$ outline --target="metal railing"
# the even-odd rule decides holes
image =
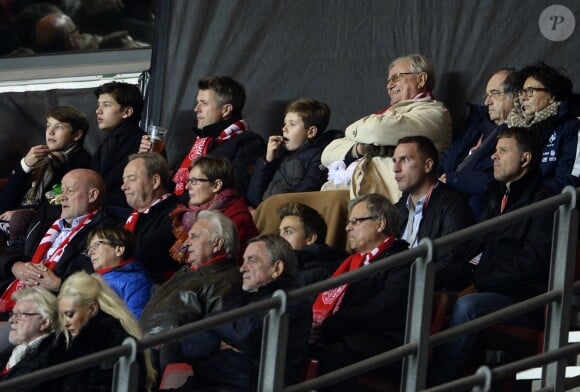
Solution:
[[[43,381],[93,366],[103,361],[120,358],[116,366],[113,384],[113,391],[123,392],[131,390],[136,373],[135,360],[136,351],[156,346],[254,313],[268,311],[264,324],[258,386],[259,391],[304,391],[332,384],[403,358],[402,391],[423,390],[425,386],[428,352],[430,348],[448,341],[464,333],[476,331],[548,304],[545,333],[544,354],[492,369],[484,367],[476,374],[433,389],[438,391],[477,386],[482,391],[488,390],[492,379],[505,377],[532,366],[543,365],[542,388],[546,390],[561,391],[567,386],[564,381],[565,357],[580,351],[580,345],[566,346],[570,317],[570,309],[578,225],[578,213],[576,209],[577,189],[568,186],[561,194],[434,240],[423,239],[417,247],[375,262],[363,268],[289,292],[277,291],[272,298],[205,318],[197,322],[137,341],[129,339],[123,345],[0,383],[0,392]],[[301,299],[326,290],[370,276],[382,270],[412,264],[407,313],[407,326],[404,345],[313,379],[287,387],[283,386],[288,320],[285,310],[287,302]],[[429,336],[432,306],[434,273],[431,260],[436,249],[478,236],[534,215],[553,212],[556,208],[553,232],[549,287],[547,292],[463,324]]]

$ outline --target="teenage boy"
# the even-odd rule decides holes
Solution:
[[[123,171],[128,161],[128,156],[138,151],[143,130],[138,126],[144,105],[144,101],[141,93],[137,86],[126,83],[110,82],[99,87],[94,91],[97,98],[97,106],[96,110],[98,126],[106,135],[102,143],[93,156],[91,162],[91,168],[99,173],[104,179],[107,189],[105,205],[129,208],[121,188],[123,181]]]

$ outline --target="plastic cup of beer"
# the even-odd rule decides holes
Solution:
[[[149,125],[147,131],[147,136],[148,134],[152,143],[152,147],[151,151],[155,152],[160,153],[164,150],[165,146],[165,138],[167,133],[167,129],[156,125]]]

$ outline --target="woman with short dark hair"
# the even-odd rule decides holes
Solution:
[[[519,126],[528,128],[536,136],[538,144],[542,150],[540,158],[540,168],[545,186],[554,193],[559,193],[567,185],[580,186],[578,175],[580,174],[580,151],[578,141],[578,132],[580,128],[580,120],[571,113],[569,107],[569,101],[572,95],[572,81],[558,70],[543,63],[536,64],[526,67],[519,72],[523,83],[514,109],[508,116],[507,123],[509,127]]]

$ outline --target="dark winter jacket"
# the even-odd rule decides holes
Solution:
[[[55,334],[51,334],[44,338],[36,350],[27,352],[22,359],[0,378],[0,381],[4,381],[19,377],[44,368],[55,365],[62,354],[64,349],[64,340],[61,335],[59,340]],[[50,387],[50,381],[26,386],[12,391],[17,392],[46,392]],[[0,354],[0,369],[4,369],[12,353],[14,346],[10,346]]]
[[[264,156],[258,159],[254,170],[246,196],[250,204],[255,207],[263,200],[272,195],[282,193],[318,191],[327,178],[327,171],[321,164],[320,158],[323,150],[326,144],[322,139],[318,139],[313,142],[307,142],[295,151],[291,152],[286,152],[284,156],[271,162],[267,162]]]
[[[130,336],[122,326],[119,320],[100,310],[82,329],[77,336],[73,338],[68,348],[58,362],[65,362],[121,345],[126,338]],[[49,391],[74,392],[108,392],[112,390],[113,370],[116,360],[109,360],[93,367],[63,376],[53,381],[54,387]],[[139,383],[137,390],[144,391],[146,374],[142,351],[137,353],[137,361],[139,368]]]
[[[140,262],[156,284],[163,284],[171,274],[179,269],[180,265],[170,256],[169,251],[175,241],[175,237],[172,231],[172,218],[168,215],[178,206],[178,198],[172,195],[150,208],[148,213],[140,214],[134,231],[135,237],[135,259]]]
[[[256,159],[264,154],[266,147],[265,143],[261,136],[251,131],[246,131],[217,145],[209,150],[207,154],[223,156],[229,159],[233,166],[235,175],[238,193],[241,195],[245,195],[247,191],[254,167]],[[241,120],[240,116],[226,120],[206,126],[202,129],[194,129],[195,137],[209,137],[216,138],[223,130],[236,121]]]
[[[479,264],[472,269],[474,285],[478,292],[496,292],[514,296],[518,298],[525,298],[539,294],[545,291],[548,283],[553,221],[553,213],[549,212],[523,220],[489,233],[482,238],[476,239],[470,247],[473,255],[483,252]],[[525,176],[511,184],[505,213],[518,209],[549,197],[551,193],[543,187],[538,171],[530,171]],[[491,199],[484,214],[486,220],[500,215],[501,200],[506,190],[505,184],[494,180],[489,189]]]
[[[91,168],[101,175],[107,187],[105,205],[129,208],[123,191],[121,190],[123,173],[125,167],[128,162],[129,155],[138,152],[143,132],[135,122],[124,122],[109,132],[91,159]]]
[[[346,251],[330,247],[325,244],[314,243],[301,250],[295,250],[298,266],[298,270],[296,273],[296,280],[299,287],[305,286],[328,278],[336,269],[348,256]]]
[[[578,141],[578,134],[580,130],[580,120],[569,113],[568,102],[562,102],[558,110],[558,114],[530,127],[530,131],[535,134],[542,148],[542,154],[540,164],[540,168],[544,186],[553,193],[560,193],[567,184],[576,187],[580,186],[580,147]]]
[[[410,271],[409,267],[398,267],[393,269],[385,270],[350,284],[344,295],[339,310],[334,314],[325,319],[321,326],[321,337],[323,343],[331,344],[337,342],[341,342],[348,348],[367,356],[376,354],[392,347],[394,343],[403,344]],[[408,249],[408,242],[397,239],[388,250],[377,256],[376,261]]]
[[[232,390],[247,391],[255,391],[262,343],[263,324],[266,313],[250,315],[222,325],[207,331],[185,337],[182,346],[183,354],[193,363],[196,381],[201,387],[228,387]],[[310,303],[307,299],[287,302],[287,314],[289,318],[288,337],[285,378],[285,382],[289,384],[297,382],[304,363],[312,320],[312,313]],[[292,277],[283,277],[262,287],[256,292],[247,292],[227,308],[233,309],[265,299],[270,298],[275,291],[280,289],[288,291],[297,287]],[[238,350],[218,350],[219,344],[223,341]]]
[[[495,152],[496,138],[499,131],[507,125],[496,126],[489,118],[487,107],[468,104],[470,111],[466,124],[465,130],[459,134],[450,147],[441,158],[440,165],[447,178],[446,183],[464,194],[477,219],[487,203],[486,185],[493,179],[493,162],[490,156]],[[482,145],[470,155],[468,156],[470,149],[476,145],[483,135]]]

